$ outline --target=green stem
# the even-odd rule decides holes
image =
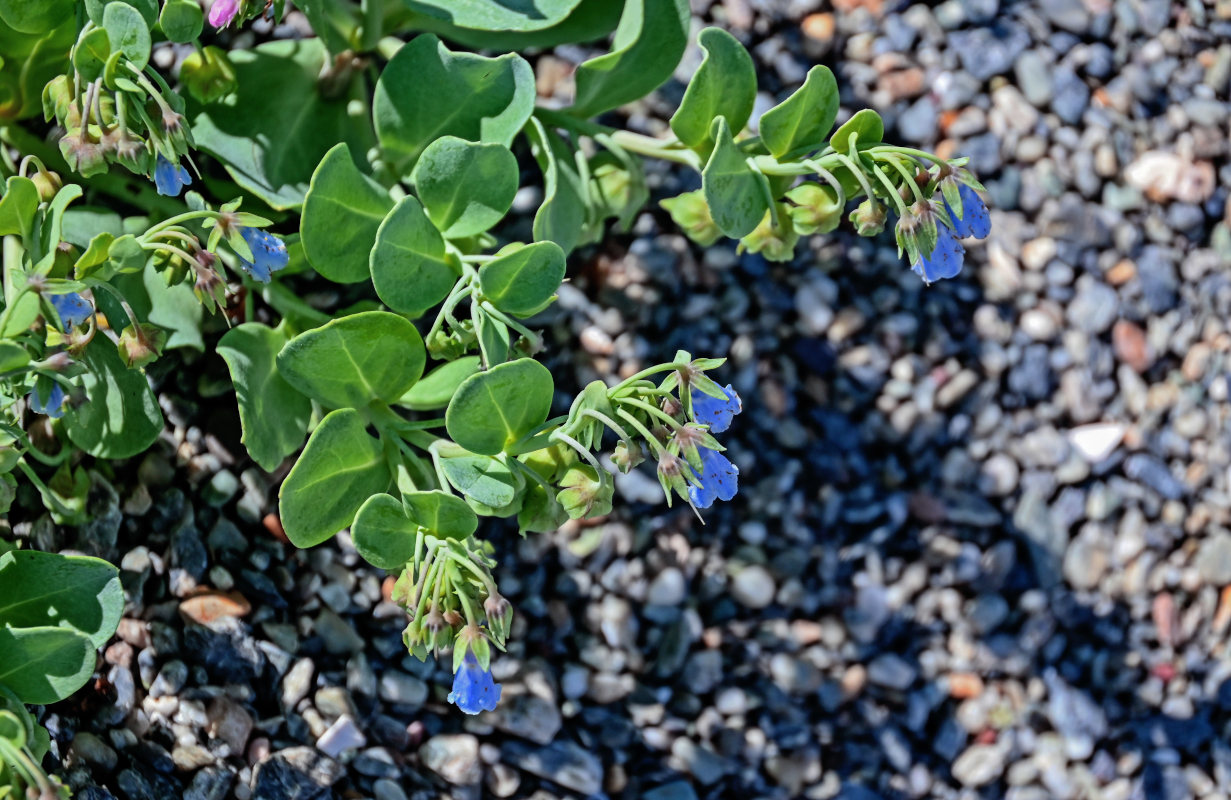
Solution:
[[[894,167],[904,179],[905,183],[909,186],[916,201],[924,203],[925,199],[913,175],[897,157],[890,156],[886,158],[877,159]]]
[[[596,471],[601,476],[605,471],[597,460],[589,450],[585,448],[577,441],[559,429],[551,433],[551,439],[563,442],[572,448],[588,462]]]
[[[653,405],[638,399],[629,397],[616,399],[616,403],[628,404],[640,409],[652,415],[657,417],[667,424],[674,430],[678,430],[683,427],[679,422],[664,411]]]
[[[874,165],[872,170],[874,175],[879,179],[886,188],[888,194],[897,207],[901,216],[905,218],[908,214],[908,210],[905,202],[886,174],[881,170],[879,166]]]
[[[665,449],[659,440],[638,420],[629,412],[622,408],[616,410],[617,415],[624,419],[641,434],[656,456],[660,454]]]
[[[631,445],[632,439],[622,427],[608,416],[598,411],[591,409],[584,409],[582,415],[595,419],[605,425],[618,435],[623,440]]]
[[[333,318],[328,314],[310,306],[288,287],[277,281],[265,284],[262,293],[263,299],[283,316],[298,316],[318,325],[323,325]]]
[[[872,198],[874,197],[873,189],[864,172],[849,156],[841,153],[833,153],[833,158],[838,162],[848,168],[862,187],[867,197]]]

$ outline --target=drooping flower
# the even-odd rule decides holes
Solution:
[[[978,239],[984,239],[990,232],[991,224],[988,209],[985,203],[974,188],[964,183],[958,182],[957,187],[961,203],[961,217],[957,214],[947,200],[943,201],[953,223],[955,233],[962,238],[973,236]]]
[[[239,10],[239,0],[214,0],[210,10],[208,19],[210,24],[220,29],[225,27],[230,24],[237,14]]]
[[[726,399],[719,399],[699,391],[694,388],[691,393],[694,417],[698,423],[708,425],[711,433],[720,433],[725,431],[730,427],[733,416],[741,412],[742,408],[742,401],[729,383],[723,390],[726,395]]]
[[[56,382],[52,382],[45,401],[43,399],[37,386],[28,394],[27,401],[30,409],[36,413],[44,414],[52,418],[59,418],[63,416],[63,406],[66,396],[62,387]]]
[[[693,506],[697,508],[708,508],[718,499],[729,502],[738,491],[738,468],[720,452],[700,446],[699,451],[703,468],[698,477],[701,486],[690,486],[688,492]]]
[[[277,236],[261,229],[245,227],[239,232],[252,251],[253,262],[240,257],[240,265],[253,279],[267,284],[271,279],[272,273],[285,268],[289,262],[289,255],[285,243]]]
[[[482,669],[472,652],[467,652],[461,666],[455,673],[452,690],[446,699],[465,713],[475,715],[485,710],[490,711],[495,710],[499,702],[502,691],[501,685],[494,682],[490,670]]]
[[[959,274],[962,268],[965,250],[951,229],[942,224],[937,226],[937,244],[931,254],[926,256],[921,255],[919,260],[912,265],[912,270],[930,284],[940,279],[952,278]]]
[[[94,310],[91,304],[79,293],[74,292],[69,294],[50,295],[49,299],[67,330],[85,322],[90,317]]]
[[[191,185],[192,179],[187,169],[178,163],[172,163],[160,153],[157,158],[154,175],[155,186],[159,194],[166,196],[177,197],[185,186]]]

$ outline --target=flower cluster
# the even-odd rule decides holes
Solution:
[[[976,190],[977,183],[967,170],[944,165],[931,199],[919,201],[902,213],[897,226],[898,247],[908,254],[912,270],[929,284],[938,280],[956,277],[962,269],[965,251],[959,239],[970,237],[982,239],[990,233],[990,216],[986,205]]]

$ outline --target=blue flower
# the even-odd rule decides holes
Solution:
[[[490,711],[495,710],[501,697],[502,687],[493,681],[490,670],[482,670],[472,652],[467,652],[462,665],[455,674],[452,690],[446,699],[465,713],[473,715],[485,710]]]
[[[59,418],[63,416],[63,406],[66,396],[62,387],[53,381],[46,402],[42,400],[37,386],[29,394],[27,400],[29,407],[36,413],[44,414],[53,418]]]
[[[66,329],[70,329],[85,322],[93,312],[93,306],[78,292],[59,295],[50,295],[49,299],[59,316]]]
[[[192,179],[187,169],[179,164],[168,161],[163,155],[159,154],[157,158],[154,176],[155,185],[158,193],[165,196],[177,197],[185,186],[191,185]]]
[[[698,508],[710,508],[716,499],[730,501],[738,491],[738,468],[720,452],[704,447],[698,448],[702,464],[702,470],[699,476],[701,487],[689,485],[689,497],[692,505]]]
[[[954,230],[958,237],[964,238],[971,236],[978,239],[984,239],[990,232],[991,225],[988,209],[983,200],[973,188],[965,184],[959,183],[958,189],[962,207],[962,217],[958,216],[945,200],[945,206],[954,224]]]
[[[943,224],[937,224],[937,245],[929,256],[921,256],[920,261],[912,265],[913,271],[922,277],[925,282],[930,284],[936,280],[955,277],[962,269],[965,250],[951,230]]]
[[[742,401],[729,383],[723,390],[726,395],[726,399],[714,398],[707,394],[695,390],[691,391],[693,411],[696,422],[708,425],[711,433],[720,433],[725,431],[730,427],[733,416],[739,413],[742,409]]]
[[[241,228],[241,235],[252,251],[253,262],[240,258],[240,265],[253,279],[267,284],[271,279],[272,273],[285,268],[289,262],[289,255],[285,243],[277,236],[261,229],[249,228]]]

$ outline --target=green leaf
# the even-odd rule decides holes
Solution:
[[[428,218],[419,202],[414,197],[408,196],[401,199],[385,218],[379,227],[369,260],[370,272],[377,295],[390,309],[416,317],[446,298],[460,274],[447,255],[444,239]]]
[[[516,53],[490,58],[468,53],[453,53],[433,35],[421,35],[401,48],[388,63],[378,80],[373,101],[373,115],[376,132],[388,163],[398,173],[406,176],[428,144],[446,134],[469,140],[509,145],[534,110],[535,86],[532,68]]]
[[[31,358],[26,348],[14,341],[0,341],[0,374],[20,369],[30,363]]]
[[[378,228],[393,205],[388,192],[356,167],[347,144],[339,143],[328,151],[314,172],[304,201],[300,229],[304,251],[310,263],[324,278],[341,283],[355,283],[369,279],[369,254],[376,240]]]
[[[279,508],[281,520],[288,537],[297,547],[306,548],[320,544],[351,524],[357,511],[371,496],[385,491],[391,479],[380,442],[367,434],[364,417],[353,409],[339,409],[328,414],[310,436],[307,445],[282,485],[279,495]]]
[[[75,445],[95,457],[113,459],[127,458],[142,452],[154,443],[163,427],[163,417],[143,372],[125,367],[114,344],[108,338],[98,336],[87,346],[81,360],[87,370],[80,379],[80,385],[88,401],[68,410],[64,415],[65,432]]]
[[[457,388],[465,379],[478,372],[481,360],[479,356],[465,356],[452,361],[446,362],[433,369],[419,381],[398,401],[398,405],[414,410],[433,410],[446,408]]]
[[[531,358],[523,358],[497,366],[468,378],[457,390],[446,412],[446,429],[456,443],[474,453],[492,455],[505,451],[544,422],[550,410],[554,389],[551,373],[541,364]]]
[[[359,37],[361,33],[362,25],[359,5],[346,0],[298,0],[295,4],[306,16],[313,33],[322,39],[331,54],[340,54],[346,51],[359,49]]]
[[[428,145],[413,170],[412,178],[418,195],[432,223],[448,238],[462,238],[482,233],[498,223],[510,209],[519,184],[519,172],[516,159],[508,148],[501,144],[486,144],[470,142],[453,136],[444,136]]]
[[[362,408],[375,400],[390,402],[398,399],[419,379],[425,365],[426,355],[422,339],[413,324],[398,315],[382,311],[370,311],[338,318],[321,327],[304,332],[286,344],[276,358],[277,370],[291,387],[330,408]]]
[[[759,125],[761,137],[771,154],[780,160],[792,158],[820,148],[834,123],[839,106],[839,92],[835,78],[828,67],[819,65],[811,68],[803,85],[782,102],[762,115]]]
[[[505,0],[406,0],[406,4],[414,12],[449,22],[453,26],[483,31],[500,31],[523,32],[540,30],[561,23],[578,5],[581,0],[536,0],[532,3],[512,2]]]
[[[502,508],[514,502],[520,485],[508,467],[495,458],[482,455],[464,454],[441,459],[441,467],[452,486],[468,498],[491,508]]]
[[[718,117],[724,117],[733,136],[741,132],[751,116],[757,88],[755,67],[749,54],[733,36],[719,28],[706,28],[698,35],[698,43],[705,52],[705,57],[690,81],[678,109],[670,120],[670,126],[682,143],[706,156],[714,143],[712,123]]]
[[[19,176],[12,176],[7,179],[4,195],[0,200],[0,236],[11,235],[28,236],[40,201],[37,187],[32,180]]]
[[[201,6],[194,0],[168,0],[164,6],[159,18],[159,25],[163,32],[170,41],[178,43],[188,43],[194,41],[202,33],[204,22],[204,16]]]
[[[204,342],[201,332],[203,309],[187,282],[168,287],[164,276],[152,269],[143,269],[138,273],[121,274],[111,279],[112,285],[119,289],[141,321],[151,323],[168,331],[168,337],[164,345],[164,349],[187,348],[204,351]]]
[[[406,512],[414,523],[441,537],[453,539],[465,539],[477,531],[478,521],[476,514],[463,500],[445,491],[406,492],[403,497]]]
[[[856,113],[834,133],[830,140],[830,145],[836,151],[842,153],[848,153],[850,148],[850,140],[852,136],[857,135],[857,144],[861,147],[874,145],[882,141],[884,131],[883,122],[879,114],[869,109],[862,109]]]
[[[94,648],[103,647],[115,631],[124,608],[124,595],[117,568],[103,560],[85,556],[69,556],[30,550],[18,550],[0,555],[0,627],[27,628],[51,625],[76,630],[86,635]]]
[[[111,54],[110,40],[107,31],[102,28],[94,28],[79,39],[73,54],[73,66],[80,73],[82,78],[87,81],[93,81],[102,74],[107,61]]]
[[[137,9],[123,2],[111,2],[104,8],[102,26],[107,32],[112,50],[121,52],[136,69],[143,70],[149,61],[152,43],[148,23]]]
[[[56,627],[35,627],[31,628],[0,628],[0,683],[15,692],[25,704],[47,704],[57,702],[67,697],[85,684],[93,672],[95,663],[95,649],[89,637],[74,630]]]
[[[568,515],[556,499],[554,491],[550,493],[543,485],[531,480],[527,486],[523,504],[517,516],[520,533],[548,533],[556,530],[569,519]]]
[[[745,155],[734,142],[725,118],[719,117],[714,122],[714,148],[702,173],[704,196],[715,224],[730,238],[740,238],[752,232],[762,220],[769,209],[769,191],[765,176],[751,168]]]
[[[235,388],[241,422],[242,440],[253,459],[263,469],[271,472],[302,444],[311,414],[311,404],[308,398],[291,387],[276,369],[276,358],[289,339],[283,327],[273,329],[259,323],[245,323],[227,332],[218,343],[217,351],[227,363]]]
[[[480,311],[474,317],[475,330],[485,365],[490,366],[507,362],[512,343],[508,326],[502,322],[484,311]]]
[[[0,0],[0,19],[19,33],[40,35],[58,27],[63,20],[74,18],[74,0]]]
[[[555,242],[545,241],[520,247],[485,264],[479,270],[480,290],[485,298],[500,310],[519,316],[528,316],[538,312],[551,300],[564,278],[566,262],[563,250]]]
[[[610,53],[583,62],[575,72],[576,93],[571,112],[579,116],[590,117],[641,98],[657,88],[671,76],[686,49],[689,32],[690,13],[687,0],[627,0],[613,39]]]
[[[544,198],[533,220],[533,234],[536,241],[553,241],[567,253],[571,252],[581,240],[586,218],[585,193],[579,176],[572,165],[571,153],[556,133],[545,128],[538,118],[531,118],[526,131],[533,153],[544,174]]]
[[[331,81],[322,81],[321,74],[333,63],[319,38],[267,42],[250,50],[240,49],[229,52],[238,85],[236,92],[213,104],[189,103],[196,146],[221,160],[234,181],[276,209],[296,208],[303,202],[313,171],[324,155],[338,142],[347,142],[352,152],[366,153],[374,139],[364,116],[348,113],[349,102],[362,109],[367,96],[361,79],[333,76]]]
[[[158,15],[158,0],[85,0],[84,4],[88,18],[97,25],[103,25],[105,9],[109,4],[118,3],[125,3],[138,11],[146,24],[147,28],[152,28],[156,23]]]
[[[532,30],[518,30],[460,26],[452,22],[450,9],[454,4],[453,0],[403,0],[406,4],[419,13],[414,16],[412,26],[416,30],[438,34],[444,39],[463,45],[469,49],[499,52],[520,52],[533,48],[550,48],[560,44],[588,42],[604,36],[614,29],[621,15],[622,3],[609,0],[583,0],[566,16],[553,24]],[[503,10],[513,10],[512,4],[498,0],[483,0],[487,4],[499,4]],[[527,14],[529,25],[539,22],[536,16]]]
[[[351,528],[351,537],[359,555],[375,567],[392,571],[401,569],[415,556],[417,527],[407,516],[401,503],[391,495],[381,493],[371,496],[358,510]],[[464,506],[464,501],[456,500]]]

